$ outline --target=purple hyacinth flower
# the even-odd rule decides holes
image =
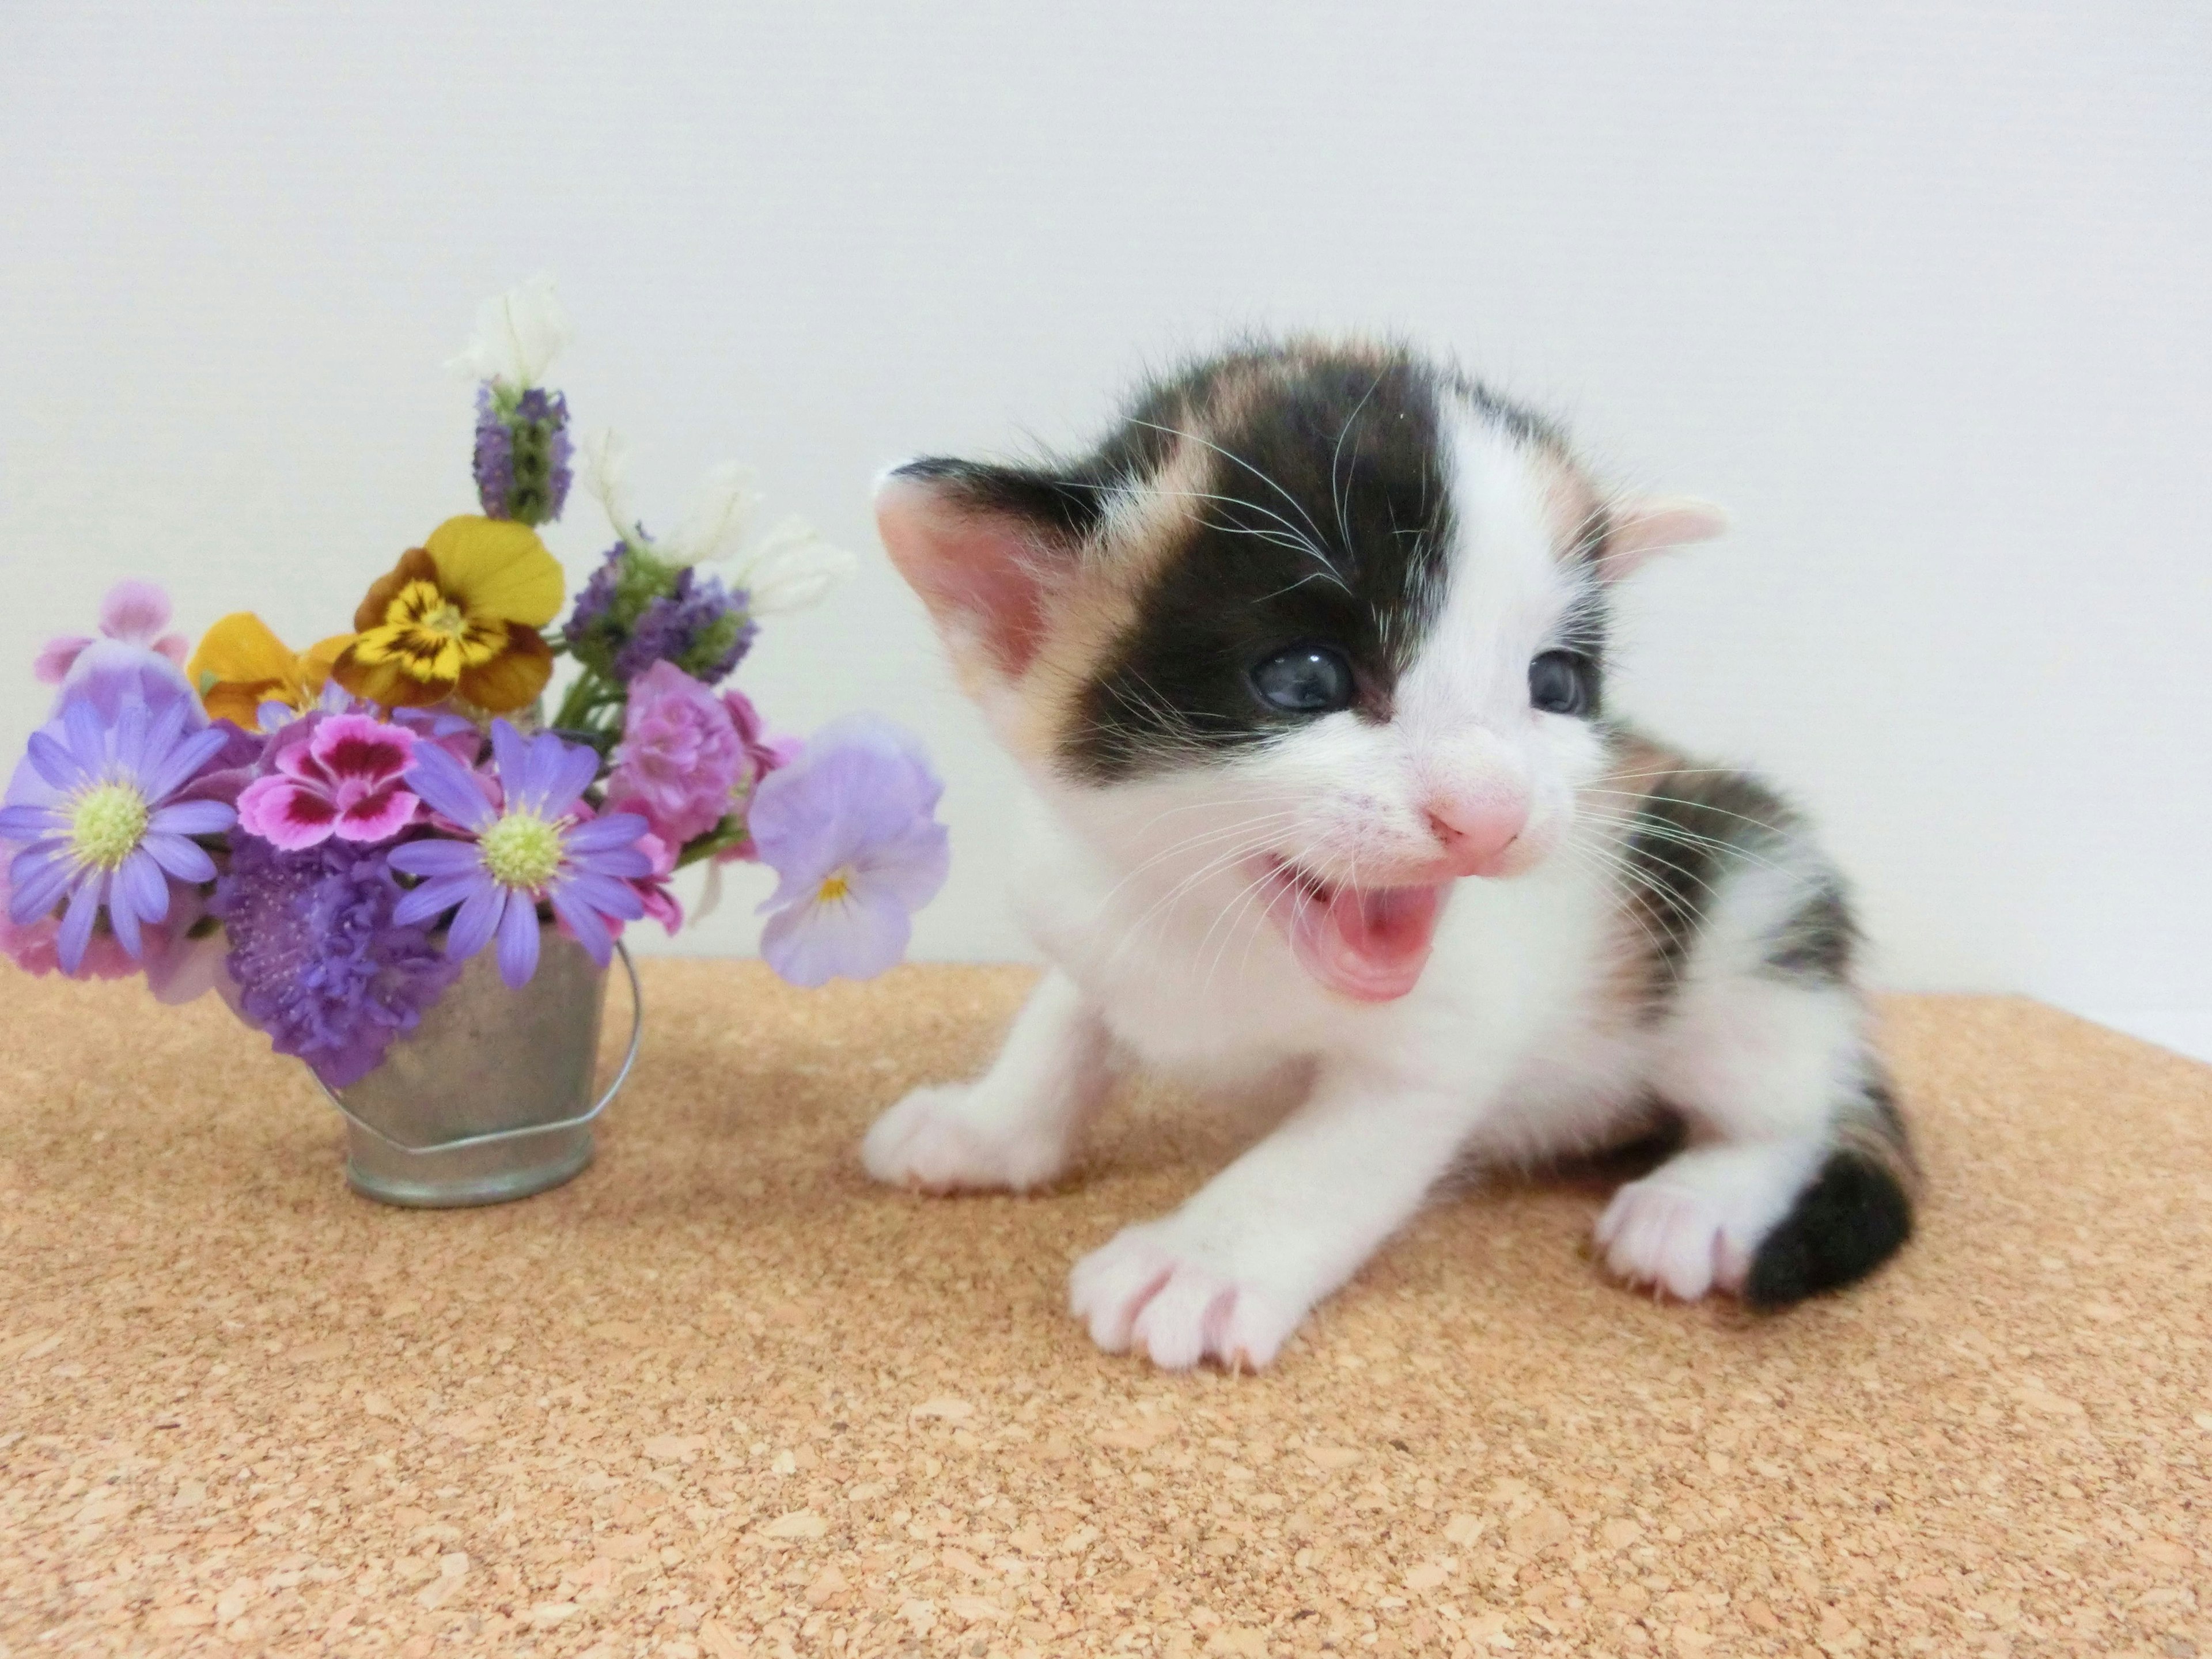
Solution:
[[[861,715],[835,722],[811,738],[798,758],[762,780],[746,818],[758,854],[780,876],[778,889],[759,908],[769,916],[760,948],[772,968],[790,983],[813,988],[834,976],[869,979],[902,959],[911,935],[911,915],[936,895],[949,871],[948,833],[933,817],[942,787],[916,738],[880,717]]]
[[[212,912],[222,919],[230,950],[226,959],[241,1017],[270,1036],[275,1051],[303,1059],[331,1088],[344,1088],[375,1069],[392,1041],[413,1030],[460,970],[431,940],[428,927],[400,922],[394,913],[405,894],[389,869],[386,852],[333,839],[299,851],[283,851],[251,835],[237,837],[229,870],[217,884]]]
[[[10,865],[9,915],[20,927],[67,904],[55,943],[63,972],[76,974],[102,913],[123,949],[135,958],[143,953],[143,929],[170,912],[170,879],[196,884],[215,879],[215,864],[191,837],[225,831],[235,822],[235,809],[220,800],[179,799],[228,746],[229,730],[208,726],[187,696],[149,705],[135,678],[99,683],[99,700],[91,693],[67,696],[57,716],[33,733],[0,807],[0,840],[21,846]]]
[[[398,903],[395,921],[423,922],[454,911],[446,949],[456,962],[471,957],[497,936],[501,975],[508,985],[520,988],[533,975],[539,954],[537,905],[544,901],[601,967],[610,960],[614,930],[643,915],[643,902],[629,879],[652,874],[652,859],[638,843],[649,831],[645,817],[627,812],[591,817],[580,797],[596,775],[599,758],[587,745],[568,744],[550,732],[526,738],[505,720],[495,720],[490,735],[503,803],[492,805],[468,766],[434,744],[418,744],[406,781],[426,805],[456,826],[462,839],[439,837],[405,842],[389,854],[392,868],[424,879]]]

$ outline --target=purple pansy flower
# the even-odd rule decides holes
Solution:
[[[375,1068],[392,1041],[413,1029],[460,970],[431,940],[428,928],[401,921],[394,913],[406,895],[392,875],[386,852],[334,839],[289,853],[253,837],[240,837],[234,848],[230,869],[217,884],[213,911],[222,920],[230,948],[226,962],[240,1017],[270,1036],[276,1052],[301,1057],[330,1087],[343,1088]]]
[[[769,916],[760,948],[774,970],[791,983],[812,988],[837,975],[865,980],[901,959],[911,934],[910,914],[935,896],[950,868],[947,832],[933,817],[942,787],[917,739],[891,721],[861,714],[835,722],[815,735],[798,758],[762,780],[747,815],[753,843],[780,878],[776,891],[759,908]]]
[[[429,838],[404,843],[389,854],[393,868],[426,879],[399,902],[396,920],[424,922],[456,908],[446,948],[455,961],[472,956],[497,935],[501,976],[510,987],[526,984],[535,971],[538,953],[538,903],[543,900],[602,967],[610,960],[613,938],[607,923],[637,919],[645,908],[630,879],[652,874],[653,860],[637,844],[649,829],[643,816],[622,812],[593,817],[580,797],[595,776],[599,757],[586,745],[568,744],[550,732],[526,738],[505,720],[494,720],[490,735],[503,799],[497,806],[487,800],[472,770],[436,744],[420,744],[407,779],[428,807],[453,823],[466,840]]]
[[[165,591],[155,584],[130,579],[114,586],[103,599],[99,620],[100,635],[160,653],[181,669],[188,658],[189,643],[182,635],[163,633],[171,616],[171,603]],[[40,652],[33,668],[36,678],[46,684],[60,685],[84,652],[97,642],[94,636],[71,636],[53,638]]]
[[[370,844],[389,840],[414,821],[419,801],[400,782],[414,759],[415,735],[405,728],[361,714],[347,714],[327,717],[316,725],[307,741],[276,745],[271,757],[276,771],[246,786],[236,802],[242,829],[289,852],[315,845],[332,837]]]
[[[190,837],[227,830],[235,820],[235,809],[219,800],[177,799],[226,748],[229,733],[221,727],[186,728],[198,711],[188,696],[165,698],[156,705],[112,684],[113,713],[106,714],[92,695],[66,696],[58,715],[33,734],[0,808],[0,839],[21,845],[10,866],[9,913],[20,927],[68,902],[54,944],[63,973],[76,974],[103,912],[115,939],[132,957],[143,954],[142,925],[163,921],[170,908],[169,879],[197,884],[215,878],[211,858]]]
[[[50,717],[58,717],[66,705],[73,702],[88,702],[104,721],[113,723],[126,703],[138,702],[156,714],[174,703],[185,706],[184,731],[195,733],[210,724],[181,667],[165,653],[129,640],[104,636],[95,640],[76,654],[66,672],[50,711]]]

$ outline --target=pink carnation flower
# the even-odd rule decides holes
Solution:
[[[386,841],[415,821],[419,805],[417,796],[402,786],[402,778],[415,761],[416,736],[410,730],[362,714],[346,714],[325,717],[305,742],[278,742],[270,758],[277,770],[247,785],[238,798],[239,820],[243,829],[286,851],[301,850],[331,838],[370,844]]]
[[[749,760],[728,709],[708,688],[666,661],[657,662],[630,682],[623,738],[614,752],[605,795],[647,817],[653,834],[674,848],[712,830],[729,810],[732,790]]]
[[[70,977],[106,979],[124,977],[140,971],[142,963],[125,951],[112,932],[94,932],[85,945],[82,956],[73,973],[61,968],[58,939],[61,920],[50,912],[20,924],[12,919],[9,906],[12,895],[9,870],[14,848],[0,845],[0,952],[34,976],[65,971]]]
[[[762,780],[794,761],[804,748],[803,741],[795,738],[768,736],[763,717],[744,693],[732,688],[721,693],[722,704],[730,716],[744,751],[744,763],[732,785],[727,811],[744,816]],[[749,833],[715,855],[716,864],[757,859],[757,850]]]
[[[676,850],[649,833],[640,839],[638,845],[653,861],[653,870],[648,877],[633,878],[631,884],[644,903],[646,916],[660,923],[666,933],[672,937],[679,932],[684,923],[684,911],[668,885],[675,872]],[[608,811],[635,810],[635,806],[619,809],[611,801]]]
[[[163,590],[153,584],[136,580],[122,581],[111,589],[102,602],[99,625],[102,636],[157,652],[180,669],[185,665],[189,647],[184,635],[162,633],[171,617],[171,602]],[[34,661],[34,676],[44,684],[60,685],[79,658],[96,641],[91,636],[59,636],[49,641]]]

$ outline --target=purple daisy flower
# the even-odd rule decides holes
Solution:
[[[587,745],[568,744],[550,732],[526,738],[505,720],[495,720],[490,734],[504,805],[490,805],[470,768],[435,744],[418,744],[406,780],[426,805],[457,826],[468,839],[431,838],[406,842],[389,854],[392,868],[425,879],[397,906],[395,921],[426,921],[455,909],[446,949],[456,962],[471,957],[497,935],[501,974],[508,986],[520,987],[533,975],[539,951],[537,905],[544,901],[602,967],[611,959],[613,933],[607,926],[641,916],[644,902],[628,880],[652,874],[652,859],[637,843],[649,830],[644,817],[627,812],[592,817],[580,797],[596,775],[599,758]]]
[[[335,840],[288,852],[247,835],[237,838],[229,870],[217,884],[212,912],[222,919],[229,946],[227,960],[242,1018],[270,1037],[275,1051],[303,1059],[331,1088],[344,1088],[375,1069],[392,1041],[411,1030],[459,973],[459,964],[440,951],[425,927],[398,922],[394,912],[406,896],[389,868],[386,852]]]
[[[878,717],[861,714],[835,722],[811,739],[799,757],[761,781],[746,818],[760,858],[777,872],[780,885],[759,909],[768,915],[761,953],[781,978],[812,988],[837,975],[870,979],[902,959],[911,935],[911,914],[933,898],[949,872],[947,831],[933,817],[942,787],[917,739],[902,727]]]
[[[67,906],[55,942],[63,972],[75,975],[103,912],[116,941],[134,958],[143,954],[143,927],[163,921],[170,908],[169,879],[200,884],[217,873],[209,854],[189,838],[227,830],[235,822],[235,809],[219,800],[178,799],[225,750],[231,733],[220,727],[185,730],[197,711],[188,698],[167,698],[153,707],[138,696],[119,696],[108,715],[87,695],[66,699],[56,717],[33,733],[0,809],[0,839],[22,846],[10,866],[9,915],[20,927],[49,914],[66,897]]]

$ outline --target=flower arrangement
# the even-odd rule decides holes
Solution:
[[[732,677],[767,617],[821,598],[851,566],[795,520],[747,538],[755,498],[734,468],[719,471],[684,529],[656,541],[631,510],[622,443],[604,438],[583,459],[617,537],[556,629],[566,599],[562,571],[537,531],[564,512],[577,462],[566,398],[544,379],[572,330],[544,278],[488,303],[460,366],[478,383],[472,469],[480,514],[449,518],[369,586],[347,630],[295,652],[251,611],[223,616],[189,647],[160,588],[125,580],[106,596],[95,634],[53,640],[33,668],[57,691],[50,717],[31,737],[0,805],[0,950],[28,971],[92,978],[143,973],[158,998],[179,1002],[216,988],[238,1015],[338,1089],[369,1073],[478,952],[490,949],[508,986],[531,981],[547,927],[573,938],[603,967],[626,925],[649,917],[673,934],[685,920],[672,880],[686,866],[707,865],[710,904],[726,863],[758,860],[775,871],[762,952],[781,975],[800,986],[876,974],[904,955],[912,915],[943,884],[948,855],[935,773],[914,738],[881,718],[848,716],[803,741],[774,735]],[[543,714],[562,659],[575,670]]]

